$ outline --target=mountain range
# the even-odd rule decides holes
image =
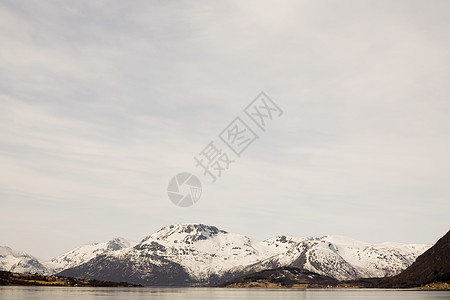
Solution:
[[[339,281],[335,279],[299,268],[281,267],[273,269],[268,269],[238,277],[231,280],[220,285],[222,287],[245,288],[278,288],[282,287],[299,288],[409,288],[415,288],[431,290],[450,290],[450,231],[449,231],[430,248],[418,257],[413,264],[399,274],[391,277],[373,278],[360,278],[355,280]]]
[[[227,232],[216,227],[202,224],[176,224],[165,227],[143,239],[139,244],[120,238],[107,242],[86,245],[68,252],[48,262],[42,262],[29,255],[17,252],[5,247],[0,248],[0,269],[9,271],[51,274],[109,281],[126,281],[138,284],[166,286],[205,286],[216,285],[237,277],[264,270],[285,267],[302,269],[339,280],[347,280],[363,278],[392,276],[398,274],[412,264],[418,256],[431,246],[418,244],[382,243],[377,244],[361,242],[347,237],[329,235],[303,238],[280,236],[261,241],[252,239],[244,235]]]

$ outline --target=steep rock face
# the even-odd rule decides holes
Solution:
[[[416,257],[429,247],[425,245],[409,245],[389,243],[379,244],[370,244],[339,236],[326,236],[307,238],[298,238],[282,236],[262,241],[257,241],[243,235],[226,232],[215,227],[202,224],[178,224],[168,226],[147,237],[140,243],[133,247],[120,250],[96,257],[88,262],[62,272],[61,275],[74,276],[104,280],[122,280],[147,285],[216,285],[236,277],[255,272],[282,267],[291,267],[303,269],[340,280],[345,280],[363,277],[380,277],[398,274],[412,263]]]
[[[15,251],[8,247],[0,246],[0,270],[12,272],[23,273],[33,273],[46,274],[50,271],[37,259],[30,255],[23,252]]]
[[[438,240],[436,244],[417,258],[415,262],[404,271],[396,276],[393,277],[383,283],[384,286],[393,287],[410,287],[423,285],[435,282],[443,282],[450,283],[450,230],[442,238]]]

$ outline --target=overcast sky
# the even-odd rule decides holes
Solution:
[[[262,240],[277,235],[303,236],[337,234],[371,242],[391,241],[417,243],[433,243],[449,229],[450,193],[450,1],[69,1],[2,1],[0,9],[0,244],[30,253],[42,259],[48,259],[86,243],[103,241],[119,236],[138,241],[166,225],[175,223],[200,222]],[[195,165],[193,158],[212,141],[219,141],[218,135],[263,90],[285,113],[268,124],[266,132],[256,131],[259,137],[214,184]],[[167,186],[171,177],[180,172],[194,172],[203,183],[203,194],[198,203],[188,208],[177,207],[168,199]]]

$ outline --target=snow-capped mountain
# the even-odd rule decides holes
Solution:
[[[147,285],[215,285],[235,277],[266,269],[281,267],[298,267],[341,280],[363,277],[379,277],[397,274],[412,264],[416,257],[430,247],[426,245],[408,245],[391,243],[377,244],[366,243],[339,236],[328,236],[305,238],[300,238],[281,236],[262,241],[257,241],[243,235],[226,232],[215,227],[201,224],[180,224],[167,226],[147,237],[135,246],[97,256],[85,263],[62,271],[61,275],[117,281],[125,281]]]
[[[126,280],[148,285],[206,285],[218,282],[224,278],[231,278],[234,272],[230,272],[231,269],[242,269],[247,265],[256,263],[262,259],[272,256],[274,252],[263,242],[255,241],[245,236],[226,232],[215,227],[201,224],[181,224],[166,226],[156,233],[147,237],[134,247],[112,254],[95,258],[87,263],[60,273],[61,275],[74,276],[79,276],[87,278],[106,278],[113,281],[122,281]]]
[[[259,262],[263,258],[267,258],[272,256],[276,253],[281,253],[282,249],[277,252],[265,243],[253,240],[243,235],[226,232],[215,227],[201,224],[180,224],[165,227],[156,233],[151,235],[146,238],[136,247],[136,251],[142,251],[165,257],[176,263],[180,264],[190,275],[194,281],[203,282],[207,282],[210,277],[224,274],[230,270],[242,268],[248,265]],[[151,252],[155,245],[162,246],[155,252]]]
[[[57,273],[69,268],[72,268],[87,262],[92,259],[98,256],[103,255],[117,251],[135,246],[138,243],[134,242],[131,242],[123,238],[117,238],[112,240],[104,242],[98,243],[87,244],[72,250],[49,261],[44,263],[50,271],[52,273]]]
[[[0,246],[0,270],[21,273],[38,273],[43,274],[48,273],[47,269],[39,260],[32,256],[23,252],[15,251],[8,247]]]
[[[396,275],[412,264],[418,256],[428,249],[429,245],[425,245],[390,243],[383,243],[377,244],[361,242],[350,238],[339,236],[322,236],[293,240],[280,237],[273,239],[265,241],[271,244],[277,244],[281,247],[285,247],[286,251],[280,254],[271,257],[246,268],[245,272],[254,272],[270,268],[285,267],[290,267],[303,268],[309,271],[332,277],[339,280],[346,280],[360,278],[383,277]]]

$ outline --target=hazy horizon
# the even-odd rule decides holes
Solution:
[[[449,230],[450,192],[450,34],[449,1],[287,1],[274,5],[269,1],[176,2],[172,1],[63,1],[1,1],[0,6],[0,159],[0,244],[47,260],[86,243],[107,241],[118,236],[137,241],[165,226],[176,223],[203,223],[260,240],[279,235],[306,236],[334,234],[369,242],[433,243]],[[219,135],[238,115],[251,124],[242,111],[263,90],[283,111],[282,116],[273,119],[265,131],[253,125],[258,138],[238,157],[220,143]],[[194,206],[184,208],[175,205],[168,199],[167,188],[172,177],[183,172],[195,174],[203,184],[202,196]],[[194,159],[213,140],[236,161],[213,183],[204,176]]]

